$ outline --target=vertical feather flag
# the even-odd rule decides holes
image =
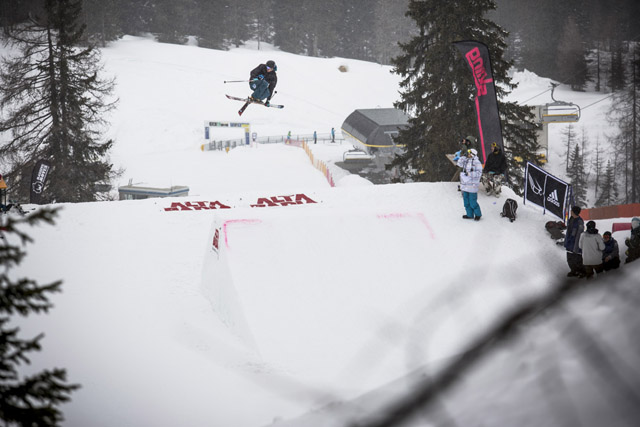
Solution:
[[[491,143],[496,142],[504,153],[501,125],[495,88],[488,49],[486,45],[477,41],[462,41],[453,43],[463,55],[472,72],[476,88],[475,105],[477,117],[483,164],[486,162]]]
[[[48,160],[40,159],[35,165],[32,171],[31,183],[30,196],[30,203],[39,204],[40,202],[41,195],[44,189],[47,178],[51,168],[51,164]]]

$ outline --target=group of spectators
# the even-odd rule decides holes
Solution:
[[[599,274],[620,267],[620,256],[618,243],[613,237],[611,232],[607,231],[601,236],[594,221],[588,221],[585,229],[584,220],[580,217],[581,207],[573,206],[566,230],[564,244],[567,256],[567,260],[570,270],[568,277],[592,278],[595,274]],[[640,258],[640,218],[634,217],[631,222],[631,236],[625,240],[626,249],[626,264]]]

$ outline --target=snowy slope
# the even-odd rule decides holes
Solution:
[[[554,219],[520,202],[518,221],[511,223],[498,215],[507,196],[518,198],[506,188],[500,199],[479,196],[484,218],[479,223],[462,221],[463,204],[455,183],[372,186],[354,177],[342,177],[333,189],[300,148],[278,144],[241,147],[228,152],[201,152],[204,120],[236,121],[238,104],[223,97],[224,93],[247,94],[244,84],[233,90],[221,80],[243,78],[254,65],[274,58],[279,70],[278,98],[287,108],[279,110],[251,106],[243,117],[259,135],[324,132],[339,125],[354,108],[390,107],[397,96],[397,78],[385,67],[360,61],[301,57],[280,52],[238,49],[227,52],[159,44],[146,39],[128,37],[104,50],[107,72],[117,76],[120,102],[108,134],[116,140],[112,161],[127,170],[122,179],[159,186],[188,185],[191,190],[188,198],[73,204],[63,204],[57,224],[34,229],[35,244],[28,248],[29,256],[17,272],[46,283],[62,278],[64,292],[54,297],[55,308],[48,316],[17,320],[26,335],[44,331],[43,351],[35,355],[27,371],[49,366],[67,367],[70,381],[83,385],[64,410],[68,426],[263,426],[275,422],[285,425],[342,425],[321,409],[328,404],[353,402],[361,413],[378,409],[380,396],[393,397],[405,390],[400,379],[457,354],[466,341],[498,318],[506,307],[554,286],[567,270],[564,251],[547,236],[543,223]],[[335,161],[348,146],[321,143],[311,149],[324,160]],[[305,203],[252,208],[264,198],[297,197]],[[208,207],[215,201],[229,209],[171,210],[173,202]],[[541,426],[539,404],[517,425]],[[307,75],[323,75],[322,88],[309,97]],[[504,382],[502,375],[514,375],[519,369],[511,368],[476,380]],[[559,359],[571,365],[580,361],[574,353],[562,352]],[[509,401],[509,391],[499,391],[488,404]],[[615,311],[601,306],[598,319],[609,319]],[[528,348],[518,351],[538,363],[537,353]],[[216,229],[219,234],[219,253],[211,248]],[[601,232],[610,228],[612,220],[597,222]],[[238,137],[237,130],[229,131],[219,138]],[[486,425],[497,425],[489,409]],[[347,65],[349,73],[338,72],[338,65]]]

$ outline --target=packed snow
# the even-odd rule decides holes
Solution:
[[[44,332],[43,351],[34,354],[26,373],[54,366],[67,368],[70,382],[83,386],[63,408],[67,426],[339,426],[377,411],[409,391],[407,387],[463,350],[466,343],[500,318],[506,309],[555,286],[568,273],[564,249],[551,240],[543,225],[552,218],[505,188],[500,198],[480,194],[481,222],[465,222],[461,196],[454,182],[376,185],[336,168],[348,144],[324,139],[356,108],[392,107],[398,96],[398,78],[388,66],[342,58],[310,58],[279,51],[264,43],[223,51],[156,43],[151,38],[127,37],[102,50],[106,75],[116,77],[119,103],[106,136],[115,140],[111,161],[124,172],[117,185],[189,186],[189,197],[55,205],[61,208],[56,224],[29,230],[35,239],[23,264],[14,273],[46,283],[63,279],[63,292],[52,297],[56,307],[47,315],[15,320],[25,336]],[[605,380],[596,377],[563,335],[564,322],[538,322],[513,345],[494,354],[459,385],[456,393],[441,401],[437,410],[459,425],[565,426],[575,415],[586,425],[627,425],[628,415],[614,408],[599,393]],[[328,165],[336,187],[312,164],[306,151],[293,144],[249,144],[227,151],[202,151],[206,121],[247,122],[258,137],[321,134],[311,152]],[[273,58],[278,67],[277,102],[285,105],[283,111],[251,105],[240,119],[236,113],[242,104],[223,95],[248,96],[248,84],[222,82],[247,78],[250,69]],[[593,299],[578,299],[567,313],[589,313],[589,326],[617,325],[625,311],[611,308],[610,296],[601,290]],[[521,102],[548,90],[548,80],[524,71],[513,76],[522,85],[511,97]],[[603,119],[607,100],[583,111],[581,123],[593,140],[611,130]],[[550,170],[560,172],[564,163],[561,124],[551,130]],[[566,377],[565,392],[547,389],[537,379],[556,368]],[[604,98],[603,94],[577,93],[559,89],[556,94],[582,105]],[[499,215],[508,196],[519,201],[518,219],[512,223]],[[242,128],[212,128],[212,139],[243,138]],[[430,416],[414,418],[412,425],[443,425]],[[596,221],[601,232],[626,219]],[[613,233],[623,249],[628,231]],[[637,352],[622,352],[637,367]],[[475,132],[471,128],[452,136],[452,146],[458,137]],[[529,103],[549,102],[548,93]]]

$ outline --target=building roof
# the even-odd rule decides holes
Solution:
[[[380,108],[376,109],[360,109],[356,110],[347,117],[342,125],[342,130],[345,135],[345,139],[351,140],[353,143],[362,147],[373,147],[378,148],[391,147],[395,146],[390,136],[396,133],[399,129],[408,125],[408,116],[400,110],[393,108]]]

